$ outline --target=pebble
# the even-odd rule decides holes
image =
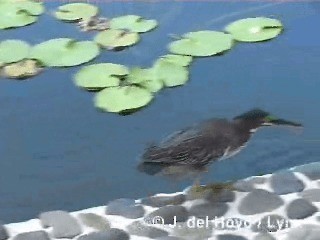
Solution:
[[[0,225],[0,240],[5,240],[9,238],[6,228],[2,225]]]
[[[274,232],[285,229],[290,227],[290,223],[288,219],[287,219],[282,216],[276,214],[272,214],[270,215],[264,216],[264,217],[254,224],[251,226],[252,231],[257,232],[264,232],[262,233]]]
[[[123,199],[119,199],[112,201],[107,205],[106,210],[106,214],[109,215],[117,215],[132,219],[143,217],[145,212],[143,207],[140,205],[136,205],[135,200],[131,199],[127,199],[121,198]]]
[[[275,193],[280,195],[285,194],[296,192],[300,192],[304,190],[304,185],[302,181],[297,178],[292,172],[288,171],[281,171],[283,172],[276,173],[271,176],[271,186]]]
[[[110,224],[106,219],[101,216],[91,213],[80,213],[78,216],[82,223],[89,227],[93,228],[97,230],[106,230],[110,229]]]
[[[314,189],[309,189],[302,192],[301,192],[300,196],[304,197],[303,198],[312,202],[320,202],[320,189],[316,189],[316,188]]]
[[[217,237],[217,240],[248,240],[248,239],[242,236],[230,234],[226,234],[222,235],[218,235]]]
[[[31,231],[33,232],[29,232],[21,233],[17,235],[12,239],[14,240],[50,240],[49,235],[44,231]]]
[[[133,235],[148,237],[152,239],[159,237],[161,237],[168,236],[168,232],[165,231],[158,228],[143,224],[143,223],[139,221],[135,221],[128,226],[127,227],[128,232]]]
[[[261,233],[257,235],[256,235],[253,240],[276,240],[272,235],[265,233]]]
[[[194,204],[193,204],[189,210],[190,215],[193,216],[203,219],[206,219],[207,217],[210,219],[214,219],[214,218],[223,216],[228,210],[228,206],[226,203],[222,203],[218,202],[219,203],[211,202],[204,202],[206,203]]]
[[[179,205],[183,203],[186,199],[186,196],[183,194],[177,194],[179,195],[171,196],[154,196],[142,199],[141,202],[142,204],[154,207],[161,207],[169,205]]]
[[[317,208],[308,201],[304,199],[295,199],[288,205],[286,209],[287,215],[290,219],[303,219],[313,215],[316,211],[317,213]]]
[[[82,233],[81,227],[80,226],[74,217],[73,217],[67,212],[57,210],[59,211],[53,211],[41,213],[39,217],[41,224],[45,227],[51,227],[53,228],[52,233],[53,237],[56,238],[72,238]]]
[[[276,209],[282,205],[284,204],[284,202],[279,196],[275,194],[262,189],[255,189],[255,190],[247,194],[241,201],[239,205],[239,213],[245,215],[251,215],[265,212],[269,212]]]
[[[294,168],[294,171],[300,172],[307,176],[308,178],[312,180],[316,180],[320,179],[320,163],[316,162],[315,162],[313,163],[312,163],[300,166]]]
[[[307,224],[302,224],[301,226],[294,228],[287,234],[286,240],[319,240],[320,232],[320,230],[319,225]]]
[[[110,230],[104,231],[94,232],[80,236],[77,240],[129,240],[130,238],[130,236],[124,231],[120,229],[115,228],[111,228]]]

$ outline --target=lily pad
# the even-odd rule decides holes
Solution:
[[[131,69],[129,75],[127,76],[127,80],[129,83],[136,84],[149,90],[149,91],[154,93],[162,89],[164,85],[162,81],[158,79],[156,72],[154,68],[147,69],[139,68],[136,67]]]
[[[84,3],[71,3],[69,4],[63,5],[59,7],[57,11],[55,13],[55,17],[61,20],[66,21],[75,21],[83,19],[88,19],[98,14],[98,8],[95,6],[90,4]]]
[[[94,103],[96,107],[105,111],[119,113],[129,110],[138,109],[147,105],[153,99],[153,95],[147,90],[143,88],[136,86],[125,86],[123,87],[115,87],[107,88],[103,90],[96,94]]]
[[[132,32],[142,33],[145,32],[150,31],[156,27],[157,25],[157,21],[155,20],[148,20],[144,19],[140,16],[134,15],[125,15],[127,16],[122,16],[114,18],[110,20],[110,28],[115,29],[123,29],[128,30]]]
[[[19,27],[28,25],[33,23],[37,21],[37,15],[43,14],[44,8],[41,2],[22,0],[20,1],[11,1],[13,2],[6,1],[0,2],[0,29],[3,29]]]
[[[137,33],[130,33],[123,30],[108,29],[110,30],[103,31],[97,34],[94,40],[100,45],[105,48],[112,49],[120,47],[125,47],[130,46],[135,44],[139,41],[140,37]]]
[[[18,40],[6,40],[1,42],[0,43],[0,62],[5,63],[11,63],[20,61],[24,59],[29,55],[30,47],[26,42]]]
[[[177,65],[184,66],[188,66],[190,65],[192,61],[192,57],[191,56],[179,55],[172,54],[168,54],[160,57],[166,61],[173,63]]]
[[[96,64],[83,67],[75,76],[74,81],[77,86],[91,90],[100,90],[108,87],[112,87],[119,86],[120,82],[120,77],[127,75],[129,71],[125,66],[117,64],[107,63],[103,63],[99,64]]]
[[[231,35],[222,32],[210,31],[199,31],[197,32],[191,32],[183,35],[181,40],[174,41],[169,45],[169,49],[171,53],[182,55],[187,55],[191,56],[204,57],[219,54],[230,49],[233,44],[233,40]]]
[[[233,38],[238,41],[249,42],[256,42],[269,40],[275,37],[280,34],[283,28],[282,24],[279,20],[268,18],[260,17],[252,18],[242,19],[234,22],[230,24],[226,27],[226,31],[232,34]]]
[[[53,39],[39,44],[33,47],[31,51],[30,58],[39,60],[43,64],[46,66],[57,67],[63,67],[74,66],[79,65],[83,63],[88,62],[93,59],[98,55],[100,50],[96,43],[89,41],[81,41],[79,42],[72,39],[66,38],[60,38],[56,39]]]
[[[156,75],[158,79],[162,81],[166,87],[172,87],[179,86],[184,84],[188,81],[189,75],[189,73],[186,67],[180,66],[171,62],[165,61],[167,60],[160,59],[155,63],[153,67]]]
[[[28,78],[37,75],[41,70],[36,61],[28,59],[19,62],[10,64],[5,66],[3,70],[5,76],[9,78],[13,78],[20,79]]]

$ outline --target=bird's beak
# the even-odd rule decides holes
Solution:
[[[273,125],[283,125],[288,126],[299,127],[303,127],[303,125],[299,123],[294,122],[285,120],[283,119],[273,119],[268,122],[271,123]]]

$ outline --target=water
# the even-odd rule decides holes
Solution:
[[[271,16],[280,19],[286,30],[277,38],[269,42],[256,44],[238,44],[224,56],[195,60],[191,67],[191,81],[183,87],[161,91],[151,105],[141,111],[129,116],[121,116],[97,111],[93,106],[92,99],[93,95],[74,86],[71,76],[80,68],[56,69],[47,69],[40,75],[27,81],[0,80],[0,133],[2,137],[0,141],[0,219],[6,222],[20,221],[35,217],[42,211],[61,209],[70,211],[105,204],[110,200],[122,197],[137,198],[160,192],[169,192],[181,190],[187,186],[188,182],[171,183],[161,178],[144,175],[136,170],[139,157],[150,142],[157,141],[174,131],[209,117],[232,117],[255,107],[260,107],[280,117],[301,122],[305,125],[304,131],[299,133],[283,128],[260,129],[244,150],[232,159],[212,165],[203,182],[213,182],[239,179],[247,176],[270,173],[281,169],[319,160],[320,153],[319,102],[319,80],[320,34],[316,25],[320,18],[320,3],[290,3],[250,2],[246,3],[228,2],[176,2],[99,3],[103,15],[110,17],[126,14],[138,14],[159,20],[159,28],[152,32],[143,34],[141,43],[122,52],[104,52],[94,62],[108,62],[147,67],[158,57],[167,53],[166,46],[171,40],[168,34],[182,34],[186,32],[207,29],[222,30],[225,25],[237,19],[256,16]],[[68,24],[57,21],[49,14],[44,14],[36,24],[15,30],[1,31],[1,39],[19,38],[34,44],[56,37],[71,37],[79,39],[91,39],[94,33],[80,33],[73,24]],[[51,10],[65,2],[47,2],[46,7]]]

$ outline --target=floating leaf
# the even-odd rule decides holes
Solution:
[[[169,87],[173,87],[185,84],[188,80],[188,76],[189,74],[187,68],[175,64],[162,59],[161,59],[157,61],[153,67],[156,75],[159,80],[163,81],[165,86]]]
[[[76,21],[82,19],[88,19],[93,16],[97,15],[98,11],[97,7],[93,5],[85,3],[72,3],[64,5],[63,5],[59,7],[57,11],[55,13],[56,18],[66,21]]]
[[[242,19],[234,22],[230,24],[226,27],[226,31],[232,35],[235,40],[246,42],[254,42],[265,41],[273,38],[280,34],[283,28],[282,24],[279,20],[261,17],[253,18]]]
[[[36,59],[46,66],[58,67],[62,67],[75,66],[89,61],[95,58],[99,53],[99,48],[95,42],[89,41],[84,41],[78,42],[72,39],[66,38],[59,38],[57,39],[53,39],[39,44],[33,47],[31,51],[30,58]]]
[[[37,15],[38,15],[42,14],[44,10],[42,3],[34,1],[21,0],[21,1],[12,2],[6,1],[4,1],[0,2],[0,29],[4,29],[25,26],[33,23],[38,20]]]
[[[157,21],[155,20],[146,20],[141,17],[142,16],[132,15],[125,15],[127,16],[122,16],[114,18],[110,20],[110,27],[113,29],[123,29],[128,30],[132,32],[135,32],[140,33],[149,31],[153,29],[157,26]]]
[[[125,47],[130,46],[135,44],[139,41],[140,37],[137,33],[130,33],[122,30],[108,29],[110,30],[103,31],[97,34],[94,40],[99,44],[104,47],[111,49],[119,47]]]
[[[177,65],[184,66],[189,66],[192,61],[192,57],[190,56],[178,55],[172,54],[168,54],[160,57],[166,61],[173,63]]]
[[[29,55],[30,47],[27,43],[19,40],[6,40],[1,42],[0,43],[0,62],[5,63],[11,63],[20,61],[27,57]]]
[[[200,31],[196,32],[191,32],[183,35],[181,40],[175,41],[170,44],[169,47],[170,52],[177,54],[184,55],[196,56],[201,57],[210,56],[218,54],[230,49],[233,45],[233,41],[231,35],[222,32],[210,31]]]
[[[89,90],[98,90],[103,89],[108,87],[112,87],[119,86],[120,81],[120,77],[128,74],[128,70],[125,66],[117,64],[107,63],[102,63],[100,64],[96,64],[83,67],[75,76],[74,80],[76,85],[80,87],[85,88]]]
[[[132,68],[130,71],[129,75],[127,76],[127,80],[128,82],[133,84],[137,84],[145,88],[154,93],[162,89],[163,87],[163,82],[157,78],[156,73],[153,68],[148,69],[136,68]]]
[[[5,66],[3,71],[5,76],[9,78],[13,78],[20,79],[26,78],[37,75],[41,70],[38,65],[36,61],[27,59],[29,60],[24,60],[20,62],[16,63],[13,63]]]
[[[95,100],[95,106],[100,109],[110,112],[120,113],[121,112],[140,108],[146,105],[153,99],[153,95],[148,91],[146,89],[135,86],[126,86],[122,87],[115,87],[107,88],[101,91],[96,95]]]

